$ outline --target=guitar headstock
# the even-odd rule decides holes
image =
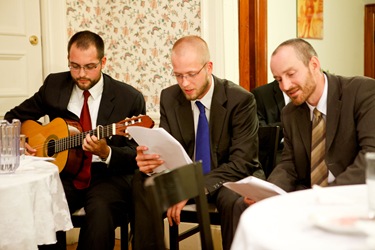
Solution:
[[[147,115],[141,115],[137,116],[134,116],[130,118],[127,118],[117,123],[116,124],[116,135],[122,135],[128,137],[129,137],[129,134],[127,132],[127,127],[132,126],[140,126],[148,128],[152,128],[154,125],[154,121]]]

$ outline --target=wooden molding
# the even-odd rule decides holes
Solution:
[[[240,85],[249,90],[267,83],[267,0],[239,0],[238,4],[239,12],[239,51]]]
[[[364,52],[364,75],[370,77],[375,78],[375,4],[370,4],[372,5],[366,5],[365,8],[365,39]]]

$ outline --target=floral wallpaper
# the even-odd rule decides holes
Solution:
[[[90,30],[99,34],[104,39],[106,50],[107,62],[104,72],[116,79],[128,83],[142,92],[145,98],[148,113],[159,113],[159,99],[161,90],[176,83],[175,79],[171,76],[172,68],[170,61],[170,51],[174,42],[182,36],[191,34],[196,35],[201,35],[201,27],[200,0],[66,0],[67,10],[67,30],[69,39],[76,31]]]

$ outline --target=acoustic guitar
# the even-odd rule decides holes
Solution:
[[[60,173],[64,168],[64,172],[76,175],[81,167],[83,160],[84,152],[81,146],[87,134],[94,135],[100,139],[109,137],[115,135],[119,135],[128,137],[126,130],[128,126],[141,126],[151,128],[154,126],[154,122],[148,115],[138,115],[140,116],[125,119],[119,122],[104,126],[100,125],[95,129],[93,130],[83,132],[80,124],[76,121],[60,118],[56,118],[46,125],[42,125],[32,120],[28,120],[22,123],[21,129],[21,133],[26,135],[28,142],[28,144],[36,150],[36,156],[43,157],[52,157],[56,159],[52,162],[58,166]]]

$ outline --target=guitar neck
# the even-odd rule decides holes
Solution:
[[[99,139],[109,137],[116,134],[116,124],[110,124],[112,125],[101,126],[103,125],[98,126],[97,129],[92,130],[72,135],[55,141],[55,152],[62,152],[62,151],[77,147],[82,145],[85,138],[87,134],[94,135]]]

